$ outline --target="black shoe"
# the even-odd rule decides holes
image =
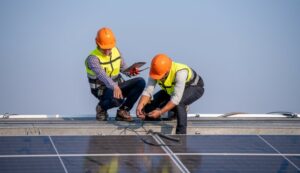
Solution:
[[[131,117],[129,112],[125,110],[121,109],[118,109],[117,112],[115,119],[117,121],[124,121],[131,122],[133,121],[132,117]]]
[[[96,110],[96,119],[99,121],[107,121],[108,117],[108,115],[107,111],[104,110],[100,107],[102,106],[97,105]]]

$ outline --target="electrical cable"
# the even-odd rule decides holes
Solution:
[[[160,132],[154,132],[152,129],[146,130],[144,126],[142,125],[144,125],[144,121],[141,121],[141,126],[140,126],[148,136],[150,134],[154,135],[156,134],[161,137],[174,142],[180,142],[180,139],[178,138],[168,136]],[[133,129],[128,126],[127,126],[125,127],[124,127],[123,131],[120,132],[120,134],[127,130],[129,130],[135,133],[138,138],[143,142],[146,144],[153,146],[171,146],[173,145],[167,144],[159,144],[151,142],[146,139],[144,138],[146,137],[141,137],[141,136],[137,131]]]

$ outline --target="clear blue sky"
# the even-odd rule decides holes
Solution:
[[[95,47],[94,39],[98,29],[104,26],[112,28],[117,38],[117,44],[128,64],[138,61],[146,61],[148,65],[155,54],[160,53],[166,53],[176,61],[187,64],[196,70],[204,78],[206,91],[203,97],[191,106],[191,113],[223,113],[235,111],[240,111],[252,113],[263,113],[280,110],[296,112],[300,112],[300,0],[184,0],[153,0],[149,1],[131,0],[122,1],[80,0],[0,0],[0,78],[1,82],[0,99],[0,114],[5,112],[23,114],[94,114],[97,101],[90,93],[84,65],[84,60]],[[148,71],[143,73],[142,77],[147,78]]]

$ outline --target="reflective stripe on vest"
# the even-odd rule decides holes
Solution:
[[[187,65],[179,63],[172,62],[172,65],[169,73],[165,81],[164,82],[159,80],[157,80],[157,82],[163,90],[164,90],[170,95],[174,92],[174,88],[175,84],[176,73],[181,70],[186,69],[188,70],[188,75],[186,81],[186,83],[189,82],[192,76],[192,70]]]
[[[105,55],[97,48],[90,53],[90,55],[94,55],[95,56],[99,59],[101,67],[104,69],[107,75],[107,76],[112,77],[118,76],[119,72],[120,74],[121,58],[120,53],[116,47],[115,47],[111,49],[111,55],[107,56]],[[95,73],[88,67],[87,62],[88,61],[85,61],[86,69],[88,76],[95,76]]]

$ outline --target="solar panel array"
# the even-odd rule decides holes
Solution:
[[[0,137],[0,173],[7,173],[88,173],[111,172],[182,172],[204,172],[202,173],[225,172],[231,173],[236,172],[262,173],[269,172],[300,172],[300,136],[296,135],[221,135],[173,135],[172,137],[180,138],[179,142],[172,141],[161,137],[157,135],[146,135],[142,136],[4,136]]]

